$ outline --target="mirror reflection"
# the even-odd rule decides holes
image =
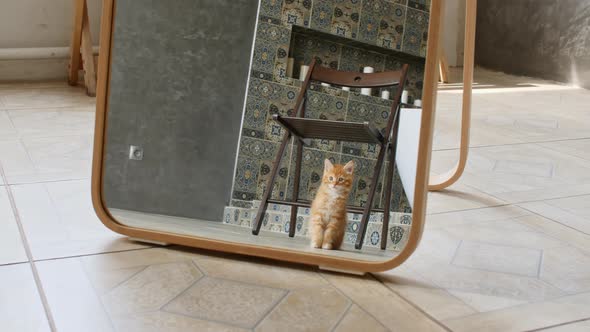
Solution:
[[[408,5],[385,1],[366,0],[326,1],[206,1],[207,5],[189,0],[173,6],[164,2],[138,3],[128,0],[116,1],[109,86],[103,192],[103,199],[117,222],[138,228],[364,260],[388,260],[405,247],[412,224],[412,210],[420,128],[422,89],[429,17],[429,1],[410,1]]]

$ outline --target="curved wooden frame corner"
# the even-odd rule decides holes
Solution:
[[[115,0],[103,0],[101,27],[97,95],[97,104],[92,172],[92,199],[95,212],[104,225],[115,232],[129,237],[206,249],[261,257],[324,267],[339,270],[367,272],[377,272],[391,269],[401,264],[412,255],[420,241],[424,226],[427,192],[432,144],[432,137],[438,75],[438,57],[442,16],[443,0],[432,0],[425,72],[423,106],[414,200],[413,221],[407,245],[398,255],[387,261],[375,262],[342,258],[312,253],[294,251],[283,249],[224,241],[126,226],[116,221],[107,209],[102,193],[105,132],[108,109],[109,83]]]
[[[472,102],[472,92],[474,65],[475,41],[476,26],[477,0],[466,0],[464,56],[463,75],[463,89],[462,110],[461,127],[460,150],[459,160],[455,166],[448,171],[431,178],[428,188],[429,191],[437,191],[445,189],[456,182],[462,175],[465,169],[467,163],[469,148],[471,118]]]

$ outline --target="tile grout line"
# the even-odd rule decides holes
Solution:
[[[419,306],[413,302],[406,298],[396,291],[389,287],[376,276],[372,273],[368,273],[369,276],[383,286],[388,290],[396,295],[405,302],[409,305],[414,308],[437,325],[442,328],[446,331],[452,332],[452,330],[448,327],[441,321],[437,319],[431,315]]]
[[[531,332],[544,331],[558,327],[567,326],[571,324],[583,322],[590,321],[590,318],[584,318],[572,321],[571,321],[553,325],[540,328],[526,331],[524,332]]]
[[[371,273],[366,273],[365,275],[359,278],[367,278],[364,276],[369,276],[369,278],[375,280],[382,285],[389,291],[397,295],[405,302],[411,306],[417,309],[419,312],[424,314],[426,318],[442,328],[447,331],[452,332],[452,331],[439,321],[435,319],[420,308],[396,292],[392,290],[375,276]],[[323,274],[327,272],[317,272],[322,278],[342,296],[348,299],[352,304],[356,305],[367,313],[371,317],[376,321],[387,329],[391,330],[388,326],[379,319],[368,310],[358,303],[351,297],[347,295],[338,287],[331,282],[331,281]],[[328,272],[339,275],[342,275],[342,273]]]
[[[563,227],[565,227],[572,230],[577,232],[585,236],[590,236],[590,234],[587,233],[571,226],[565,224],[561,222],[549,217],[519,205],[513,205],[524,210],[536,216],[546,219]],[[570,197],[566,197],[564,198],[579,197],[577,196],[571,196]],[[581,196],[588,196],[588,194],[584,195],[578,195]],[[544,202],[544,200],[540,201],[534,201],[537,202]],[[529,203],[531,202],[526,202]]]
[[[159,247],[144,247],[146,248],[141,248],[127,249],[111,251],[100,252],[84,254],[74,255],[68,255],[56,257],[37,259],[33,261],[37,262],[44,262],[60,260],[64,259],[68,259],[88,257],[103,255],[120,253],[137,251],[153,249]]]
[[[545,148],[550,150],[568,155],[568,156],[577,157],[577,156],[572,155],[562,151],[540,145],[540,144],[565,142],[582,140],[586,140],[590,139],[590,137],[579,137],[577,138],[568,138],[553,140],[543,140],[527,142],[520,142],[501,144],[477,145],[473,146],[469,146],[469,149],[474,149],[487,148],[509,146],[524,145],[526,144],[537,145],[542,148]],[[433,149],[433,152],[437,152],[456,151],[461,149],[453,147],[454,148],[449,148]],[[584,158],[578,157],[585,160]]]
[[[350,298],[349,301],[347,308],[341,313],[339,318],[338,318],[334,324],[329,330],[331,332],[335,331],[350,311],[354,304],[351,300]]]
[[[56,326],[47,297],[44,290],[32,253],[29,243],[24,230],[12,191],[10,185],[6,185],[6,190],[19,232],[23,246],[24,247],[33,276],[45,313],[51,331],[56,332],[57,330]],[[0,161],[0,176],[7,184],[7,181],[3,167]]]

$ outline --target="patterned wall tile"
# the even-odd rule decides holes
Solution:
[[[284,4],[282,12],[282,21],[284,25],[290,25],[309,26],[310,12],[312,4],[312,0],[284,0]]]
[[[406,18],[406,7],[401,5],[389,5],[385,14],[381,18],[376,45],[395,50],[402,50],[402,38],[404,30],[404,22]]]
[[[252,67],[253,71],[271,74],[274,78],[278,79],[286,77],[286,71],[288,54],[291,37],[291,29],[286,27],[259,21],[256,39]]]
[[[313,4],[310,26],[312,29],[325,32],[331,32],[331,25],[333,14],[333,1],[319,1],[315,0]]]
[[[408,3],[408,7],[428,12],[430,11],[431,0],[409,0]]]
[[[316,37],[295,33],[293,35],[293,45],[291,57],[294,57],[294,68],[293,77],[299,77],[300,69],[301,65],[309,65],[313,59],[321,66],[337,69],[340,61],[342,45],[327,41],[318,37]]]
[[[367,0],[363,2],[362,15],[360,21],[359,36],[359,40],[372,44],[391,49],[402,50],[402,39],[404,28],[404,24],[406,13],[406,7],[397,3],[384,0]]]
[[[260,5],[260,11],[259,15],[263,18],[266,17],[279,19],[281,16],[282,9],[283,3],[284,0],[261,0]]]
[[[362,72],[363,67],[369,66],[374,68],[377,73],[384,70],[385,59],[385,55],[360,49],[355,47],[345,46],[342,49],[342,56],[340,61],[340,65],[339,69],[347,71],[355,71]]]
[[[353,39],[357,38],[359,26],[361,5],[361,0],[334,0],[334,8],[330,32],[336,35]]]
[[[407,15],[406,24],[404,29],[404,33],[402,51],[411,54],[421,56],[425,56],[426,50],[428,26],[429,18],[428,13],[410,8],[407,8]]]
[[[247,137],[243,137],[240,144],[239,156],[234,183],[233,199],[244,200],[253,200],[261,197],[266,186],[279,145],[278,143],[258,139],[254,139]],[[290,150],[286,150],[281,163],[278,174],[274,184],[272,197],[277,198],[284,198],[287,181],[288,167]]]

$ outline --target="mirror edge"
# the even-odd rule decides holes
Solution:
[[[198,237],[150,230],[126,226],[116,221],[109,212],[104,202],[102,192],[105,133],[108,109],[109,82],[111,61],[112,39],[116,0],[104,0],[101,19],[100,42],[96,104],[96,110],[91,185],[91,193],[94,210],[98,217],[105,226],[116,233],[130,237],[163,243],[169,243],[204,249],[261,257],[302,264],[326,267],[345,271],[378,272],[392,269],[400,265],[410,257],[416,249],[420,241],[424,227],[430,168],[438,76],[438,62],[442,23],[444,0],[432,0],[430,12],[424,82],[422,115],[414,198],[413,220],[408,242],[402,251],[396,256],[387,261],[375,262],[334,257],[311,253],[298,252],[282,249],[229,242]]]

